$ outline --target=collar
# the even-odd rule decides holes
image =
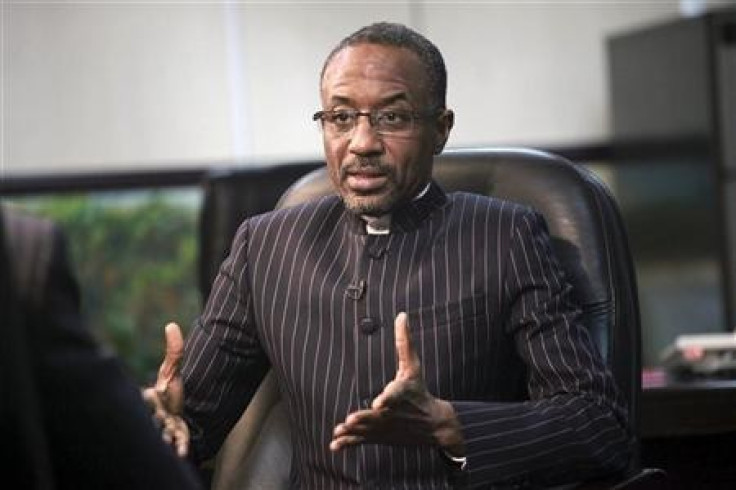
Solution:
[[[395,210],[388,218],[391,232],[409,232],[418,228],[434,211],[438,209],[446,203],[447,197],[445,193],[433,179],[417,196],[414,200]],[[358,234],[368,234],[366,227],[366,223],[362,217],[348,212],[349,218],[350,226],[353,231]],[[384,216],[373,219],[381,220],[385,220]],[[374,227],[378,228],[381,223],[377,222]],[[387,228],[384,223],[383,228]]]
[[[392,217],[390,213],[379,217],[367,216],[365,215],[361,217],[365,221],[366,231],[368,235],[386,235],[390,233]],[[419,200],[426,194],[430,186],[429,181],[420,192],[414,197],[413,201]]]
[[[361,216],[361,217],[365,223],[367,235],[386,235],[390,233],[391,223],[391,214],[387,214],[379,217],[367,216]]]

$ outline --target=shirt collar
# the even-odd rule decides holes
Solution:
[[[391,223],[391,214],[387,214],[377,217],[364,215],[362,218],[366,224],[366,233],[369,235],[385,235],[390,233]],[[422,198],[426,194],[430,187],[431,183],[428,182],[420,192],[415,197],[412,201],[416,201]]]
[[[435,210],[444,204],[447,199],[444,191],[432,180],[422,189],[412,201],[396,210],[391,214],[378,217],[369,217],[365,216],[355,217],[362,233],[373,235],[384,235],[393,232],[406,232],[415,229]]]

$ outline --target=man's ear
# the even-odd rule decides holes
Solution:
[[[437,155],[442,152],[448,139],[454,123],[454,114],[452,110],[444,110],[438,117],[436,121],[436,138],[434,150],[434,154]]]

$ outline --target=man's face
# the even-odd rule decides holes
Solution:
[[[400,205],[412,199],[430,179],[434,154],[442,150],[452,125],[452,112],[446,111],[439,115],[415,121],[410,134],[378,134],[368,117],[360,116],[354,129],[346,133],[336,134],[325,129],[323,133],[325,155],[331,180],[350,211],[361,215],[378,216],[390,212]],[[321,97],[324,110],[354,110],[365,112],[390,109],[399,111],[426,112],[432,108],[425,71],[416,55],[407,49],[371,44],[362,44],[345,48],[336,54],[326,68],[321,84]]]

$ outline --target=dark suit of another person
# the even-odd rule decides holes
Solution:
[[[32,489],[196,489],[199,485],[193,474],[161,440],[151,421],[151,415],[141,400],[140,391],[125,375],[118,361],[102,352],[84,326],[80,316],[78,288],[67,258],[64,238],[57,227],[49,221],[32,217],[0,207],[0,310],[3,339],[0,356],[0,394],[2,453],[2,477],[4,482],[15,482],[15,488]]]

